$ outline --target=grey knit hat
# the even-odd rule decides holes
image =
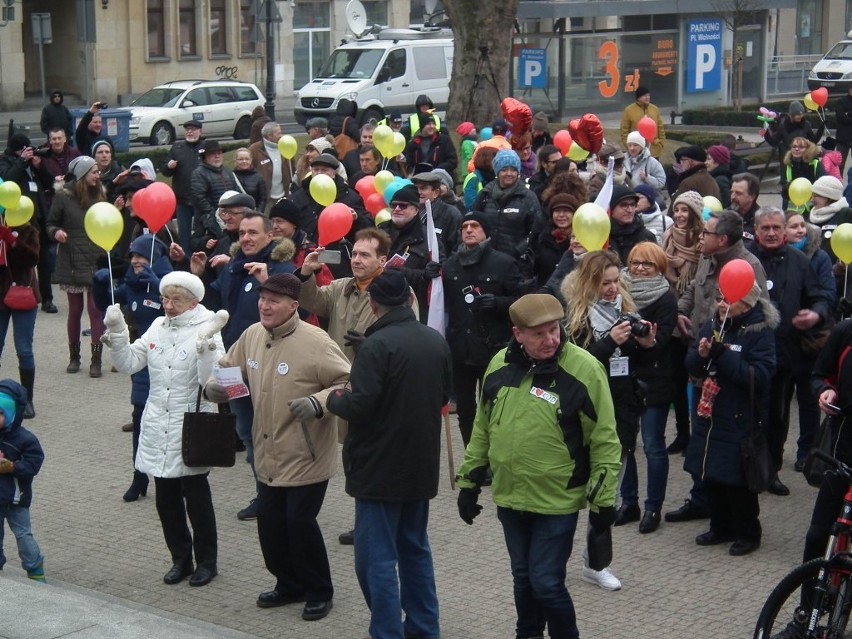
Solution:
[[[71,161],[69,165],[69,172],[73,174],[76,179],[81,179],[96,165],[96,161],[92,158],[88,156],[79,156]]]
[[[672,211],[675,205],[682,203],[689,207],[700,219],[703,215],[704,203],[701,195],[695,191],[686,191],[678,195],[672,205]]]

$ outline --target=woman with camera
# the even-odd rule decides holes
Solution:
[[[653,365],[653,349],[658,327],[636,315],[636,306],[625,283],[620,277],[621,263],[617,255],[609,251],[589,252],[565,279],[561,288],[563,299],[567,301],[566,328],[570,340],[593,354],[605,366],[614,403],[617,430],[622,449],[622,456],[632,454],[635,448],[644,401],[638,383],[636,371]],[[616,590],[622,585],[607,567],[599,572],[584,565],[583,579],[608,590]]]

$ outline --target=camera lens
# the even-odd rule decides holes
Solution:
[[[643,337],[648,335],[650,331],[650,326],[641,322],[642,321],[634,320],[631,323],[631,331],[632,335],[639,337]]]

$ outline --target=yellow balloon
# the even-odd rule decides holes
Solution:
[[[377,227],[383,223],[391,220],[391,214],[388,208],[384,208],[376,215],[375,220],[375,224]]]
[[[374,186],[377,192],[383,195],[386,188],[389,185],[394,181],[394,176],[389,170],[381,170],[375,175],[374,182]]]
[[[26,196],[21,196],[18,205],[14,208],[7,208],[5,214],[5,222],[7,226],[12,227],[24,226],[32,217],[34,213],[34,204],[30,198]]]
[[[852,223],[842,223],[831,233],[830,245],[833,252],[843,264],[848,265],[852,262]]]
[[[390,141],[391,142],[386,143],[384,150],[382,153],[384,158],[391,159],[401,154],[404,150],[407,142],[401,132],[394,132]]]
[[[394,131],[387,125],[383,124],[376,127],[373,132],[373,144],[384,157],[384,150],[388,144],[392,141]]]
[[[124,222],[121,214],[113,204],[108,202],[98,202],[90,207],[87,211],[84,218],[84,227],[89,238],[93,243],[107,251],[111,250],[119,240],[124,230]]]
[[[277,144],[279,152],[284,158],[289,160],[296,156],[297,149],[297,143],[294,137],[290,135],[282,135]]]
[[[589,156],[589,152],[584,149],[577,144],[573,140],[568,152],[567,157],[573,161],[578,162],[585,160]]]
[[[0,205],[8,209],[18,205],[21,195],[20,187],[15,182],[9,181],[4,181],[0,186]]]
[[[712,212],[721,212],[724,208],[722,204],[719,199],[713,196],[703,196],[703,203],[705,208]]]
[[[324,174],[318,174],[311,178],[309,189],[311,197],[319,204],[324,207],[334,203],[337,195],[337,188],[334,179]]]
[[[817,111],[819,107],[813,100],[811,96],[811,93],[807,93],[804,97],[803,102],[804,106],[811,111]]]
[[[573,233],[582,246],[588,251],[600,250],[605,245],[610,233],[610,219],[605,210],[596,204],[590,202],[582,205],[578,208],[573,217],[572,228]]]
[[[812,193],[812,185],[810,181],[803,177],[800,177],[793,180],[788,187],[788,194],[789,200],[797,206],[802,206],[810,200]]]

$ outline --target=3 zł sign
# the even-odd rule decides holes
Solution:
[[[605,61],[603,71],[607,79],[598,82],[600,95],[604,98],[614,98],[618,92],[621,82],[621,73],[619,67],[619,53],[616,41],[606,41],[601,44],[597,55],[598,59]],[[639,83],[639,72],[636,68],[632,74],[625,76],[623,90],[627,93],[633,93],[636,89]]]

